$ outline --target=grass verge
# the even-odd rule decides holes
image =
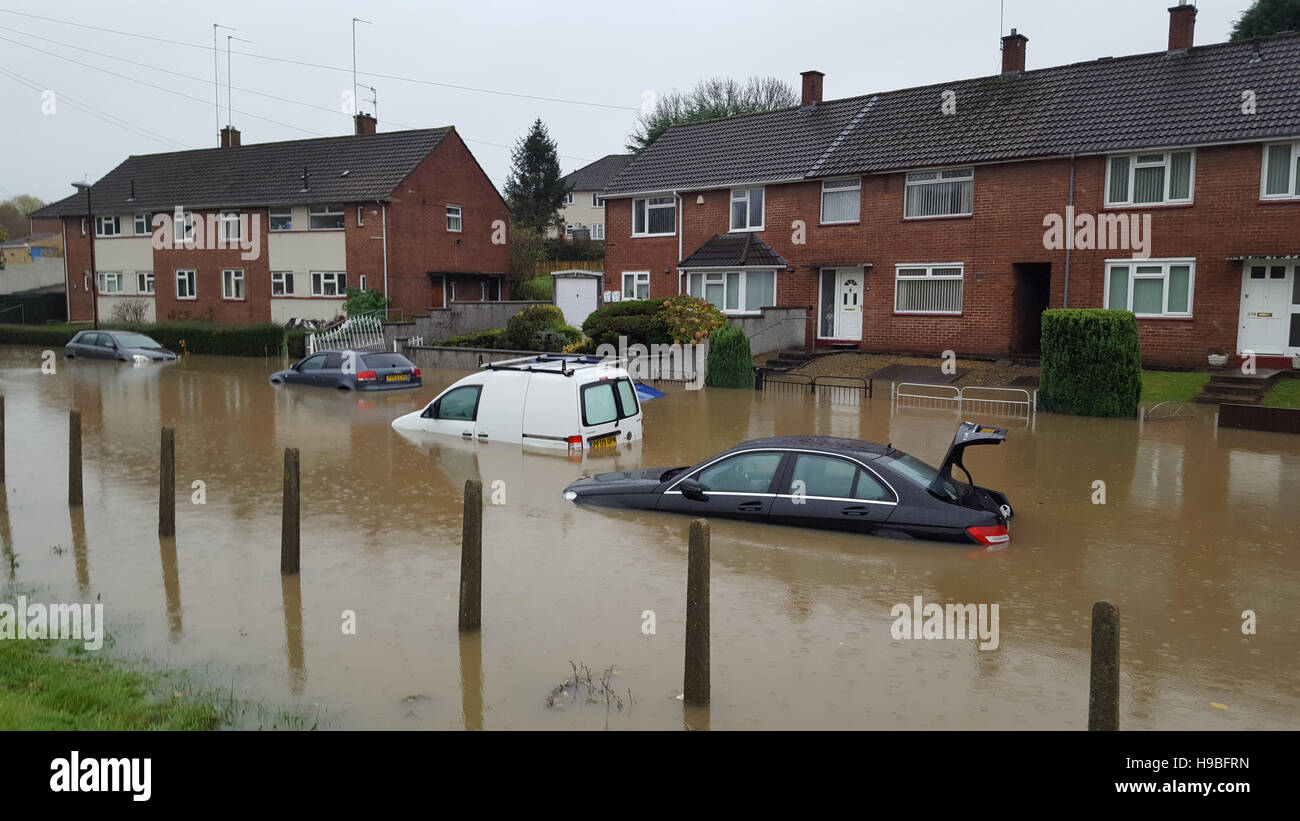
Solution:
[[[1261,403],[1266,406],[1286,408],[1300,408],[1300,378],[1283,378],[1278,380],[1272,389],[1265,396]]]
[[[1148,407],[1159,402],[1168,401],[1186,402],[1201,392],[1210,379],[1210,374],[1201,372],[1168,372],[1143,370],[1142,375],[1142,389],[1141,402]]]

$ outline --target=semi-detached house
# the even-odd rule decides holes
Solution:
[[[1300,35],[1288,34],[1237,43],[1193,47],[1194,7],[1171,7],[1168,49],[1164,51],[1025,71],[1026,36],[1004,36],[1002,74],[827,102],[820,72],[804,72],[800,107],[671,128],[606,186],[606,286],[628,299],[689,293],[707,298],[731,316],[761,316],[766,307],[807,307],[806,344],[936,354],[1003,356],[1038,352],[1041,311],[1049,307],[1106,307],[1135,311],[1147,364],[1203,366],[1210,351],[1286,356],[1300,353]]]
[[[65,242],[65,281],[70,321],[93,320],[93,294],[100,320],[108,319],[121,300],[144,300],[147,320],[198,319],[237,323],[333,318],[339,314],[349,285],[381,291],[393,300],[393,307],[410,317],[455,302],[506,299],[508,207],[453,127],[376,133],[374,118],[360,113],[352,136],[242,145],[238,130],[223,128],[219,148],[130,157],[91,187],[89,212],[85,194],[76,194],[31,214],[32,218],[60,218]],[[167,228],[170,241],[156,242],[155,231]],[[94,243],[94,281],[91,269],[91,239]]]

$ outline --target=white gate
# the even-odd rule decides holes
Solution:
[[[377,313],[369,313],[350,317],[334,328],[325,332],[309,334],[306,341],[306,352],[310,355],[320,350],[333,349],[364,350],[385,350],[381,316]]]

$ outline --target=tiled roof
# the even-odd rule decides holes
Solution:
[[[168,210],[180,205],[190,209],[368,201],[384,199],[453,129],[442,128],[245,145],[232,148],[217,148],[131,156],[91,187],[92,207],[96,213]],[[37,218],[55,216],[85,216],[85,196],[76,194],[28,215]],[[302,191],[304,167],[307,172],[307,191]]]
[[[1159,52],[966,80],[826,102],[809,109],[798,108],[671,128],[626,168],[606,190],[607,194],[696,189],[738,183],[773,181],[1094,152],[1293,137],[1300,134],[1300,34],[1197,47],[1178,53]],[[942,113],[943,92],[955,92],[956,114]],[[1253,92],[1255,114],[1242,113],[1245,91]]]
[[[608,155],[568,174],[560,180],[573,191],[584,191],[601,192],[624,168],[634,155]]]
[[[756,234],[752,232],[715,235],[677,265],[681,268],[694,268],[763,266],[786,267],[788,262]]]

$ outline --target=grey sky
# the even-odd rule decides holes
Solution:
[[[220,33],[221,124],[225,124],[226,33],[252,41],[232,43],[234,51],[350,69],[338,71],[233,55],[233,123],[246,143],[349,134],[353,123],[341,111],[342,93],[351,88],[351,18],[374,21],[357,25],[358,83],[378,89],[379,130],[455,125],[499,188],[508,174],[509,146],[540,116],[557,140],[565,172],[609,153],[621,152],[646,94],[688,88],[702,77],[773,75],[798,85],[800,70],[825,71],[825,95],[836,98],[998,72],[999,0],[872,2],[660,0],[656,3],[574,0],[562,3],[500,2],[285,2],[268,0],[170,5],[136,1],[47,3],[0,0],[0,159],[0,199],[26,192],[50,201],[71,194],[70,180],[101,177],[129,155],[217,145],[212,44],[213,22],[237,27]],[[1014,27],[1028,37],[1028,69],[1166,48],[1169,0],[1006,0],[1003,33]],[[1196,44],[1222,42],[1249,0],[1203,0],[1197,19]],[[601,107],[483,93],[371,76],[365,72],[613,106]],[[77,110],[73,100],[167,139],[161,142]],[[197,45],[190,47],[41,20],[23,13]],[[55,91],[55,114],[42,113],[44,89]],[[241,92],[239,87],[309,104],[315,108]],[[149,88],[125,76],[178,93]],[[5,73],[21,75],[32,88]]]

